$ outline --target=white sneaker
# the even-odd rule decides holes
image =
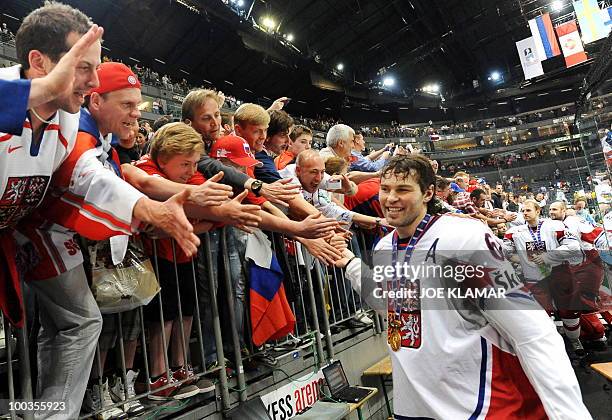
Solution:
[[[136,394],[134,388],[135,381],[138,375],[138,371],[128,370],[126,373],[126,377],[127,383],[125,388],[121,376],[115,376],[113,385],[110,389],[110,396],[115,403],[126,400],[126,388],[127,390],[127,399],[133,398]],[[145,407],[137,400],[127,402],[123,405],[123,409],[130,417],[137,416],[145,411]]]
[[[87,389],[83,403],[83,411],[87,413],[92,413],[100,410],[105,407],[114,404],[109,394],[108,379],[101,386],[97,384],[93,385],[92,389]],[[101,420],[108,420],[127,419],[128,415],[119,408],[114,407],[103,411],[95,416],[96,419]]]
[[[356,320],[365,324],[373,324],[374,322],[368,315],[365,311],[358,311],[355,318]]]

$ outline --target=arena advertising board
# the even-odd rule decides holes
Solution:
[[[275,420],[286,420],[294,417],[305,410],[304,409],[313,405],[320,399],[321,393],[321,388],[325,381],[322,370],[320,370],[314,374],[311,372],[261,397],[271,418]]]

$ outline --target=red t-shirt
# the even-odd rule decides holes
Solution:
[[[362,182],[358,184],[358,189],[356,194],[352,196],[344,195],[344,204],[347,209],[370,216],[382,218],[384,217],[379,200],[380,180],[377,176]]]
[[[149,155],[143,155],[140,160],[135,163],[135,166],[143,170],[149,175],[158,176],[167,179],[166,175],[150,157]],[[175,261],[172,249],[172,239],[170,238],[157,239],[156,245],[157,255],[162,258],[168,261]],[[185,263],[191,261],[191,260],[182,250],[178,244],[175,244],[176,263]],[[199,172],[197,172],[188,180],[187,184],[196,185],[202,185],[206,180],[204,176]],[[146,251],[149,255],[153,255],[153,247],[152,240],[145,237],[143,241]]]

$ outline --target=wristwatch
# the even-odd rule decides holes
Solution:
[[[259,180],[254,180],[251,185],[251,190],[254,195],[258,197],[260,197],[260,193],[263,186],[263,182]]]

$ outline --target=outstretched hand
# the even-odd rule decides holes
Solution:
[[[188,257],[196,254],[200,242],[197,236],[193,232],[193,227],[185,215],[183,207],[189,196],[189,191],[185,190],[174,195],[164,202],[159,202],[144,198],[138,201],[134,209],[134,216],[144,222],[161,229],[174,239]]]
[[[285,178],[270,184],[264,183],[261,189],[260,194],[272,203],[281,205],[285,207],[289,207],[288,202],[297,197],[300,193],[300,185],[292,184],[290,178]]]
[[[325,218],[320,212],[314,215],[311,215],[299,222],[300,227],[298,232],[296,234],[301,237],[310,239],[314,239],[322,237],[326,237],[333,233],[340,224],[334,219]]]
[[[220,206],[233,196],[232,187],[227,185],[218,183],[224,176],[223,170],[215,175],[202,184],[192,189],[189,201],[195,205],[204,206]]]
[[[228,223],[241,229],[249,233],[253,232],[250,228],[258,227],[262,219],[259,213],[261,211],[261,207],[257,205],[246,204],[242,204],[243,199],[247,196],[249,190],[244,190],[244,191],[231,200],[221,205],[224,214],[226,214],[228,219]]]

